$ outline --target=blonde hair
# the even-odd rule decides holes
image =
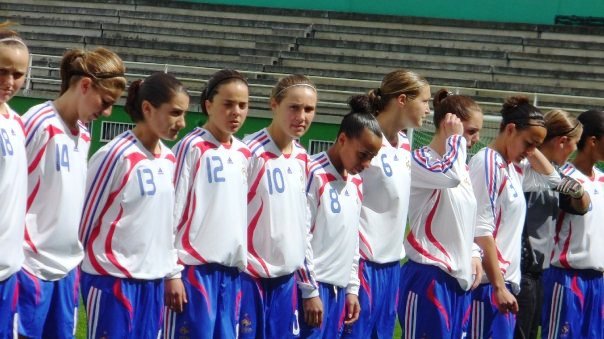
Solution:
[[[94,86],[102,90],[107,91],[119,90],[122,91],[126,88],[127,81],[124,75],[125,71],[125,67],[119,56],[113,52],[104,48],[100,47],[90,51],[86,51],[79,49],[74,49],[67,51],[64,55],[60,65],[61,85],[61,95],[83,77],[89,77],[93,82]]]
[[[311,88],[315,93],[317,92],[316,87],[309,78],[303,75],[296,74],[285,77],[279,80],[277,84],[273,88],[271,94],[271,99],[274,99],[278,104],[286,97],[287,93],[290,88],[297,87],[301,86]]]
[[[401,69],[389,73],[384,76],[379,88],[371,90],[367,94],[373,110],[373,114],[377,116],[386,106],[391,99],[397,97],[402,94],[405,94],[411,100],[415,99],[419,94],[421,88],[429,84],[426,79],[415,72],[403,69]]]
[[[23,48],[28,49],[24,41],[16,31],[11,30],[6,27],[9,27],[15,25],[14,23],[9,21],[4,21],[6,22],[0,23],[0,45],[6,45],[14,47],[19,47]]]
[[[583,128],[582,124],[577,119],[573,117],[566,111],[559,109],[555,109],[545,113],[544,118],[545,126],[547,130],[547,134],[544,142],[559,136],[566,136],[570,138],[578,138],[582,135]]]

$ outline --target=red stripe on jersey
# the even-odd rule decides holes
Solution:
[[[560,234],[565,215],[565,211],[560,211],[560,212],[557,219],[555,231],[554,239],[554,246],[552,250],[550,258],[554,257],[555,250],[557,245],[558,245],[560,238]]]
[[[249,149],[245,148],[239,148],[237,151],[243,154],[246,159],[249,159],[251,157],[251,153]]]
[[[92,231],[90,235],[89,240],[86,247],[86,253],[94,269],[101,275],[110,275],[100,264],[97,260],[94,253],[92,244],[94,243],[100,234],[101,228],[98,226],[92,229]]]
[[[129,300],[128,299],[124,294],[122,290],[121,284],[121,280],[120,279],[116,279],[114,283],[113,289],[113,293],[117,299],[128,311],[131,319],[133,318],[133,307]]]
[[[53,137],[57,135],[64,134],[61,130],[51,125],[49,125],[46,129],[48,133],[48,138],[43,146],[42,146],[30,165],[29,164],[28,170],[28,174],[30,174],[36,169],[39,164],[39,163],[46,152],[46,148],[48,144]]]
[[[563,266],[568,269],[572,268],[568,261],[568,251],[570,246],[570,242],[572,234],[572,222],[569,222],[569,232],[567,237],[564,243],[562,251],[561,251],[559,260],[562,266]]]
[[[95,203],[98,199],[99,192],[103,186],[104,180],[99,180],[91,186],[92,192],[88,201],[88,203],[84,208],[85,212],[80,223],[85,227],[81,227],[80,232],[80,240],[84,240],[83,238],[86,233],[88,226],[90,223],[91,213],[95,208]],[[110,169],[115,165],[117,155],[121,153],[123,146],[128,145],[135,138],[131,135],[128,135],[118,142],[111,153],[105,156],[106,163],[100,167],[98,171],[100,173],[99,178],[106,178]]]
[[[354,178],[350,181],[355,185],[357,189],[357,193],[359,198],[362,203],[363,199],[363,194],[361,188],[362,183],[362,179],[357,177],[358,178]]]
[[[498,195],[501,195],[507,183],[508,177],[506,176],[505,175],[498,191]]]
[[[497,213],[497,216],[495,222],[495,228],[493,232],[493,238],[496,238],[500,226],[502,211],[501,213],[501,209],[499,209]]]
[[[120,220],[123,214],[123,209],[120,205],[120,210],[115,220],[111,224],[107,237],[105,241],[105,253],[110,262],[118,269],[128,278],[132,278],[132,277],[129,271],[119,263],[113,252],[112,246],[112,242],[116,227]]]
[[[186,226],[182,238],[182,243],[183,249],[202,264],[207,263],[207,260],[200,254],[195,250],[190,241],[190,230],[192,223],[193,218],[188,218],[189,214],[192,215],[196,209],[196,195],[193,191],[191,202],[190,204],[187,204],[186,209],[188,210],[190,207],[190,211],[187,211],[187,218]]]
[[[50,114],[54,114],[54,110],[52,106],[48,106],[47,108],[37,113],[33,118],[33,120],[29,120],[25,125],[25,130],[27,135],[29,135],[30,134],[33,127],[36,126],[37,122],[43,118],[44,117]]]
[[[436,296],[435,291],[435,280],[432,280],[428,287],[427,292],[427,296],[430,301],[436,308],[442,316],[444,318],[447,329],[450,329],[450,326],[449,315],[447,311],[443,305],[438,299]]]
[[[452,269],[449,264],[445,261],[441,259],[436,257],[423,248],[418,241],[412,231],[410,231],[407,236],[407,239],[410,245],[420,254],[427,258],[436,262],[442,263],[447,269],[451,273]]]
[[[372,257],[373,255],[373,253],[370,245],[366,238],[365,238],[361,232],[359,232],[359,237],[362,243],[366,246],[369,251],[371,255]]]
[[[25,128],[24,124],[22,120],[17,114],[13,115],[14,120],[16,120],[19,125],[20,126],[24,136],[25,134]]]
[[[201,295],[205,298],[206,304],[206,306],[208,314],[212,314],[212,303],[207,292],[207,291],[203,285],[199,280],[195,274],[195,270],[193,265],[188,268],[187,276],[190,283],[192,287],[199,291]]]
[[[166,155],[165,159],[173,163],[176,163],[176,159],[173,154],[169,154],[167,155]]]
[[[249,204],[251,200],[255,197],[257,189],[261,180],[265,173],[266,163],[267,161],[272,159],[276,159],[277,157],[276,155],[270,152],[265,152],[259,155],[259,156],[264,162],[261,168],[249,189],[248,194],[247,200],[248,204]]]
[[[38,178],[37,182],[29,196],[27,202],[26,210],[29,211],[29,210],[35,199],[39,190],[40,184],[40,178]]]
[[[409,143],[403,143],[401,146],[401,148],[407,151],[411,151],[411,147]]]
[[[522,175],[523,173],[522,169],[518,164],[514,163],[513,165],[515,170],[520,174]]]
[[[265,262],[261,259],[256,250],[253,243],[253,236],[259,220],[261,214],[263,210],[263,203],[261,200],[261,205],[256,213],[253,217],[248,226],[248,250],[249,254],[257,260],[260,264],[266,273],[266,277],[270,277],[269,271]]]
[[[305,175],[307,177],[308,177],[309,171],[309,161],[307,153],[303,153],[296,155],[296,157],[295,158],[303,162],[304,163]]]
[[[437,195],[436,200],[433,207],[429,213],[427,217],[425,227],[425,231],[426,235],[430,242],[446,256],[449,260],[451,259],[448,253],[445,249],[443,245],[436,239],[432,232],[432,221],[438,207],[441,195],[441,190],[434,190],[431,199],[435,194]]]
[[[24,238],[27,245],[31,248],[33,252],[37,254],[38,252],[36,247],[31,239],[27,227],[25,227],[24,234]]]
[[[329,182],[336,181],[337,179],[335,176],[329,173],[321,173],[323,174],[319,174],[318,176],[322,182],[322,183],[319,189],[318,195],[321,197],[323,193],[326,186]]]
[[[91,139],[88,133],[82,133],[84,132],[80,133],[80,138],[86,142],[90,142],[91,140]]]
[[[268,134],[267,134],[263,131],[261,131],[261,132],[258,136],[248,142],[248,148],[250,148],[250,150],[256,147],[257,145],[257,144],[261,143],[267,139],[268,138]]]

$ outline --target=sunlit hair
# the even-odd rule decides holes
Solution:
[[[379,88],[370,90],[367,94],[372,107],[373,114],[376,116],[383,111],[390,100],[397,97],[402,94],[404,94],[411,100],[415,99],[419,94],[421,88],[429,84],[425,78],[414,72],[402,69],[388,73],[384,77]]]
[[[117,54],[105,48],[100,47],[90,51],[86,51],[79,49],[73,49],[66,52],[63,57],[60,65],[61,85],[61,95],[65,92],[83,77],[87,77],[91,79],[95,87],[102,90],[111,92],[116,90],[123,91],[126,87],[127,82],[124,76],[125,68],[123,62]]]

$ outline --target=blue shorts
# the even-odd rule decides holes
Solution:
[[[403,338],[465,338],[470,313],[471,294],[463,290],[456,279],[436,266],[421,264],[409,261],[401,267],[401,274],[399,294],[398,315]]]
[[[468,338],[513,338],[516,320],[516,315],[510,312],[506,314],[499,312],[493,296],[493,289],[491,283],[479,285],[476,289],[471,292],[472,299],[471,314],[468,329]],[[511,293],[511,285],[506,283],[507,288]]]
[[[567,269],[552,266],[543,273],[543,288],[542,331],[542,338],[604,338],[604,281],[603,272],[587,269],[581,270]]]
[[[163,279],[149,280],[126,279],[109,276],[94,275],[82,272],[82,294],[86,309],[88,321],[87,332],[87,338],[158,338],[161,334],[164,299],[164,286]]]
[[[51,337],[56,338],[73,338],[75,332],[78,301],[79,275],[79,269],[77,268],[68,273],[65,277],[55,281],[44,281],[23,269],[17,273],[19,288],[18,312],[19,316],[19,334],[31,338]]]
[[[18,326],[17,321],[18,286],[17,281],[17,274],[13,274],[8,278],[0,282],[0,338],[17,338],[17,332]]]
[[[296,282],[293,274],[275,278],[254,278],[245,273],[241,273],[241,284],[242,298],[239,322],[239,338],[297,338],[301,332],[298,319]]]
[[[311,327],[306,324],[304,320],[304,313],[301,292],[298,292],[298,298],[299,302],[298,309],[298,313],[301,319],[300,321],[301,335],[302,338],[324,338],[328,339],[335,338],[340,338],[342,334],[344,326],[345,311],[346,289],[322,282],[318,282],[319,286],[319,295],[323,305],[323,319],[321,327]]]
[[[240,276],[239,269],[212,263],[195,266],[186,266],[183,272],[182,280],[184,285],[188,301],[181,314],[167,309],[164,315],[164,338],[179,338],[184,334],[191,338],[235,338],[237,334],[237,326],[239,318],[239,308],[241,299]]]
[[[364,339],[369,338],[392,338],[395,325],[398,300],[400,269],[400,265],[398,261],[384,264],[380,264],[367,261],[361,259],[359,263],[359,276],[361,285],[359,292],[359,299],[361,310],[359,319],[353,324],[345,327],[343,337]]]

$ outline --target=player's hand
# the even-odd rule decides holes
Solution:
[[[165,280],[164,292],[165,302],[165,306],[174,311],[179,313],[184,310],[184,304],[188,303],[186,293],[181,278],[177,278],[175,279],[169,279]]]
[[[471,288],[472,290],[476,288],[480,283],[482,279],[483,275],[483,271],[481,258],[473,257],[472,260],[472,272],[473,282]]]
[[[444,131],[446,137],[457,134],[458,135],[463,135],[464,128],[462,123],[460,119],[455,115],[451,113],[447,113],[441,122],[440,128]]]
[[[346,295],[346,301],[345,308],[346,314],[344,324],[348,325],[352,324],[358,320],[360,313],[360,309],[361,311],[359,300],[357,295],[350,293]]]
[[[499,289],[495,288],[494,293],[495,297],[495,301],[499,311],[503,314],[507,314],[508,312],[517,313],[518,311],[518,304],[515,297],[509,292],[507,288],[504,287]]]
[[[320,327],[322,323],[323,319],[323,306],[320,297],[316,296],[311,298],[303,299],[304,319],[307,325],[313,327]]]
[[[555,189],[561,194],[568,195],[575,199],[579,199],[583,196],[584,192],[583,186],[580,182],[573,178],[565,175]]]

